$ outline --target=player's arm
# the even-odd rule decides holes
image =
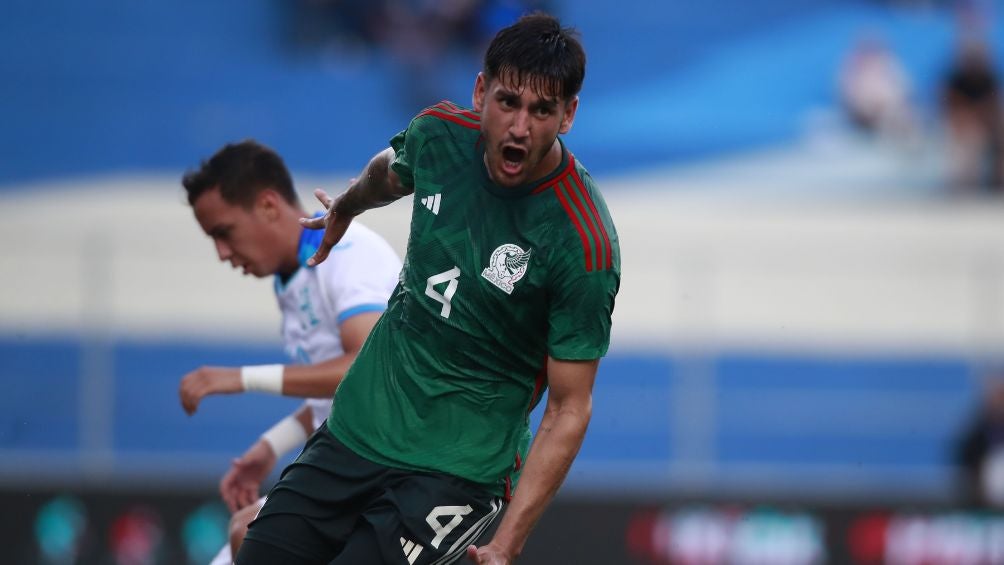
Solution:
[[[534,439],[516,492],[492,540],[486,545],[479,548],[469,546],[468,557],[478,564],[510,564],[520,553],[530,532],[561,485],[581,445],[591,416],[592,391],[599,360],[583,361],[563,361],[548,357],[547,366],[549,393],[543,417]]]
[[[347,190],[334,200],[322,190],[315,190],[315,195],[327,210],[325,215],[315,218],[301,218],[301,224],[312,229],[326,229],[323,238],[316,252],[308,261],[308,265],[316,265],[323,261],[334,246],[341,240],[353,218],[366,210],[387,205],[413,192],[413,187],[405,186],[401,179],[391,166],[396,155],[392,148],[387,148],[374,156],[363,169],[358,178],[354,179]]]
[[[367,337],[382,313],[374,311],[356,314],[343,321],[339,327],[343,351],[343,355],[324,362],[310,365],[286,365],[283,375],[282,394],[286,396],[323,398],[332,396],[363,345]]]
[[[312,413],[310,408],[305,402],[297,411],[278,422],[267,431],[239,457],[233,460],[230,468],[221,480],[220,485],[221,496],[232,513],[258,499],[261,485],[273,468],[277,460],[293,450],[301,447],[313,431]]]
[[[248,391],[257,391],[296,397],[309,397],[322,398],[332,396],[380,315],[380,312],[364,312],[350,317],[342,322],[339,329],[344,353],[338,357],[311,365],[270,365],[235,367],[202,367],[185,375],[180,383],[179,394],[183,408],[190,415],[196,411],[202,399],[211,394],[233,394]]]

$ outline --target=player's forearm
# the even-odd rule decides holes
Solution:
[[[294,414],[294,416],[308,436],[314,432],[313,416],[313,412],[308,404],[303,403]]]
[[[365,211],[370,209],[387,205],[412,192],[412,189],[403,186],[398,176],[390,167],[395,155],[394,150],[389,148],[374,156],[365,167],[356,181],[338,200],[335,205],[335,214],[342,216],[356,216]]]
[[[349,353],[324,362],[308,365],[286,365],[283,372],[282,395],[287,396],[310,398],[331,398],[351,364],[356,357],[356,353]]]
[[[591,414],[591,406],[587,404],[550,408],[545,413],[534,440],[515,494],[491,542],[508,554],[514,557],[519,555],[532,529],[543,513],[567,475],[569,469],[581,446]]]
[[[264,433],[260,438],[244,455],[244,460],[258,460],[264,470],[261,478],[271,470],[277,459],[296,449],[300,449],[314,430],[312,409],[305,403],[299,407],[297,411],[276,423]],[[271,457],[266,456],[271,453]]]

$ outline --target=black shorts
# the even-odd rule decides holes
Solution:
[[[290,554],[288,561],[321,564],[361,563],[409,565],[436,565],[453,563],[465,556],[467,546],[479,538],[502,510],[503,502],[480,485],[451,475],[395,469],[378,464],[358,456],[333,436],[324,424],[312,435],[300,456],[283,471],[280,481],[272,488],[263,507],[249,527],[245,543],[237,557],[237,564],[260,562],[253,558],[254,548],[277,550]]]

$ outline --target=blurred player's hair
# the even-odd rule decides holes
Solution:
[[[273,190],[291,205],[297,206],[299,202],[289,173],[282,159],[275,151],[253,140],[248,140],[227,144],[206,160],[202,161],[198,170],[189,171],[183,176],[182,183],[186,190],[189,204],[193,204],[206,191],[218,188],[223,199],[230,204],[250,208],[253,204],[258,193],[267,189]]]
[[[529,86],[539,95],[557,96],[566,101],[571,100],[580,91],[585,75],[586,56],[575,29],[562,27],[557,19],[545,13],[537,12],[522,17],[516,23],[499,31],[490,44],[485,55],[483,71],[489,81],[500,78],[516,86]]]

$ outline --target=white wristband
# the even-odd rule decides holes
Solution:
[[[282,391],[284,366],[280,364],[274,365],[266,365],[244,366],[240,370],[242,384],[245,391],[255,391],[266,392],[281,395]]]
[[[295,416],[291,415],[281,420],[262,435],[261,438],[270,445],[277,458],[280,458],[291,451],[303,445],[307,439],[307,435],[299,420]]]

